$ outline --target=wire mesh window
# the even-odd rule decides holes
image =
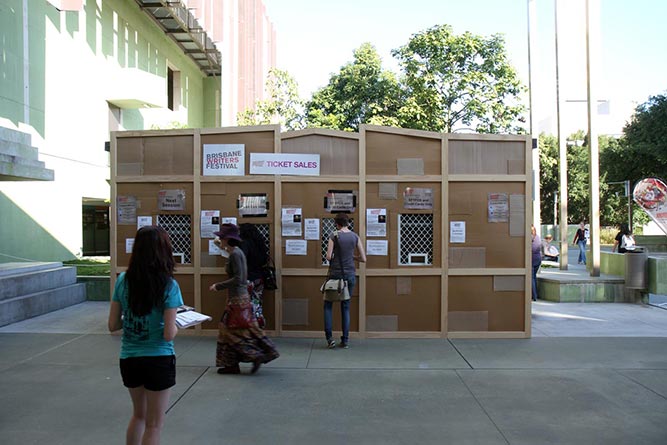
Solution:
[[[321,223],[322,224],[321,231],[321,241],[322,265],[328,266],[329,264],[326,258],[327,249],[328,245],[328,241],[332,233],[336,230],[336,226],[334,218],[322,218]],[[354,220],[350,218],[349,220],[348,227],[349,230],[354,231]]]
[[[169,235],[174,256],[179,256],[183,264],[191,264],[191,219],[190,215],[178,214],[159,214],[157,217],[157,225],[165,229]]]
[[[264,242],[266,249],[267,255],[271,254],[270,253],[270,225],[268,224],[256,224],[256,226],[258,230],[264,241]]]
[[[433,261],[433,214],[399,214],[398,225],[398,247],[399,265],[431,265]]]

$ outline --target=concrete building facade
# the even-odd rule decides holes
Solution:
[[[22,159],[18,152],[36,148],[47,172],[43,178],[27,176],[21,178],[0,174],[0,262],[66,260],[89,249],[89,254],[104,254],[104,248],[85,246],[86,224],[94,232],[108,224],[109,162],[108,143],[111,131],[180,127],[211,127],[220,125],[221,108],[220,55],[205,31],[183,5],[157,8],[139,0],[3,0],[0,4],[0,160],[19,164],[35,161]]]

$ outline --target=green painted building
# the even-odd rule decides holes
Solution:
[[[212,127],[220,124],[220,55],[208,36],[183,5],[158,6],[167,3],[130,0],[1,0],[0,9],[0,262],[67,260],[78,254],[108,255],[109,158],[108,143],[111,131],[182,127]]]

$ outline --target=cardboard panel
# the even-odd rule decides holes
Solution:
[[[484,268],[486,265],[486,248],[482,247],[449,247],[449,268]]]
[[[225,280],[227,277],[223,274],[218,275],[201,275],[201,301],[202,303],[201,312],[212,317],[212,321],[204,322],[202,325],[203,329],[217,329],[226,305],[227,299],[227,291],[210,291],[209,288],[212,284]]]
[[[469,215],[472,213],[471,198],[471,192],[464,192],[452,195],[450,192],[449,209],[449,215]]]
[[[508,174],[513,175],[519,175],[524,174],[525,170],[525,161],[523,160],[510,160],[512,159],[508,160]]]
[[[147,136],[140,138],[117,138],[117,176],[162,175],[193,175],[193,135],[181,135],[179,136]]]
[[[398,175],[417,175],[421,176],[424,175],[424,163],[423,159],[419,158],[402,158],[397,160],[397,167]]]
[[[397,276],[396,279],[396,283],[397,295],[410,295],[412,292],[412,277],[408,276]]]
[[[178,283],[182,294],[183,300],[186,305],[194,307],[195,306],[194,291],[194,275],[188,274],[176,274],[174,277]]]
[[[510,212],[509,227],[510,236],[517,237],[521,237],[525,236],[525,195],[519,194],[514,194],[509,197]]]
[[[249,176],[250,153],[271,153],[275,152],[275,141],[274,143],[275,133],[272,129],[265,131],[231,133],[211,134],[205,134],[201,135],[201,145],[200,150],[203,158],[203,145],[208,144],[245,144],[245,174]]]
[[[441,139],[424,138],[410,135],[401,135],[397,134],[366,131],[366,161],[367,175],[398,175],[397,159],[412,158],[422,159],[425,175],[441,175]]]
[[[358,193],[358,183],[338,183],[334,184],[320,183],[282,183],[282,199],[283,207],[302,207],[302,221],[308,218],[333,218],[336,214],[328,213],[324,208],[324,199],[329,189],[342,190],[352,190]],[[282,238],[281,252],[283,264],[283,268],[322,268],[324,277],[327,268],[322,266],[322,240],[307,240],[307,256],[285,255],[285,243],[287,239],[306,239],[302,237],[286,237]],[[355,220],[355,231],[359,234],[359,214],[357,210],[349,216]]]
[[[371,239],[387,239],[389,245],[388,256],[368,256],[366,267],[372,269],[407,268],[434,268],[441,267],[441,220],[442,216],[441,205],[441,188],[439,183],[400,183],[398,187],[399,200],[385,200],[380,197],[380,183],[373,183],[369,182],[366,186],[367,190],[367,208],[382,208],[387,209],[387,238],[374,237]],[[429,266],[398,266],[398,215],[402,213],[433,213],[433,264]],[[402,194],[406,187],[433,188],[433,210],[421,210],[403,209],[403,203]]]
[[[193,136],[186,136],[150,137],[144,137],[144,175],[193,175],[193,158],[194,152],[193,145],[194,143]]]
[[[366,330],[369,332],[379,332],[383,331],[390,332],[394,332],[398,331],[398,316],[393,315],[385,316],[373,315],[375,316],[366,316]]]
[[[275,258],[273,239],[274,234],[273,229],[273,205],[275,204],[273,183],[232,183],[206,182],[201,184],[201,210],[220,210],[220,214],[221,218],[228,217],[236,217],[239,225],[244,223],[259,224],[270,224],[271,248],[271,255]],[[266,217],[241,217],[237,208],[237,199],[239,195],[246,193],[263,193],[267,194],[269,205],[269,210]],[[201,267],[224,267],[226,263],[225,259],[218,255],[214,256],[209,255],[209,238],[202,238],[198,241],[201,243]]]
[[[138,176],[143,174],[143,158],[144,154],[143,147],[143,138],[135,137],[137,138],[117,138],[117,168],[116,170],[117,176]]]
[[[490,268],[525,268],[525,237],[510,237],[510,222],[488,223],[488,193],[524,194],[525,183],[491,182],[476,182],[472,183],[458,182],[450,182],[449,187],[449,201],[451,206],[456,196],[469,196],[471,210],[470,214],[459,214],[453,215],[450,211],[450,220],[465,221],[466,225],[466,239],[464,244],[456,243],[449,246],[455,248],[485,248],[485,267]],[[450,267],[467,267],[465,266],[457,266],[450,257]]]
[[[194,222],[193,211],[193,183],[124,183],[117,186],[118,196],[128,195],[135,196],[137,200],[137,216],[152,216],[153,220],[153,224],[157,224],[157,214],[190,214],[192,223]],[[177,189],[184,189],[186,194],[184,211],[164,211],[158,210],[158,192],[161,190],[174,190]],[[137,225],[117,225],[116,229],[117,233],[117,265],[121,267],[126,267],[129,263],[130,254],[126,253],[126,239],[135,237],[137,229]],[[194,235],[194,228],[191,227],[191,234]],[[182,265],[178,267],[191,267],[187,265]]]
[[[497,292],[504,291],[517,291],[522,292],[525,287],[525,276],[494,276],[493,286],[493,290]]]
[[[398,295],[396,284],[397,280],[384,277],[367,277],[367,305],[366,309],[367,317],[379,316],[383,317],[392,316],[398,317],[397,331],[436,332],[440,330],[440,276],[416,276],[411,278],[412,283],[411,292],[406,295]]]
[[[284,302],[288,300],[298,299],[307,300],[307,306],[308,310],[307,319],[307,324],[298,325],[296,324],[283,325],[284,330],[310,331],[323,332],[324,328],[323,313],[323,298],[319,289],[324,279],[324,274],[321,278],[312,276],[302,277],[289,276],[283,277],[283,309],[285,312]],[[358,332],[359,306],[358,287],[354,287],[350,305],[350,332]],[[337,331],[341,330],[341,323],[340,304],[334,303],[333,308],[333,330]],[[287,320],[292,322],[295,320]]]
[[[308,318],[309,312],[308,308],[309,300],[305,299],[292,298],[290,299],[283,299],[283,326],[294,325],[306,326],[310,324]]]
[[[394,200],[398,198],[398,183],[379,183],[379,198],[383,200]]]
[[[524,331],[525,297],[523,291],[511,291],[495,292],[493,288],[494,276],[449,276],[448,281],[448,328],[451,332],[454,328],[463,331],[478,331],[484,316],[478,312],[488,312],[488,331]],[[461,312],[472,312],[478,314],[461,314]],[[454,312],[454,325],[452,325],[452,316]]]
[[[509,160],[521,162],[513,162],[511,167],[513,174],[525,174],[525,141],[461,140],[449,140],[449,174],[490,174],[505,175],[510,173]]]
[[[454,311],[448,313],[448,327],[450,332],[459,331],[488,331],[488,325],[489,327],[488,319],[489,315],[488,311]]]
[[[358,175],[359,171],[359,143],[358,139],[351,139],[326,135],[304,135],[304,136],[282,139],[281,144],[281,151],[284,153],[293,153],[316,154],[320,154],[320,175]]]

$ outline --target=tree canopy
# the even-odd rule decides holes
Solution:
[[[266,91],[268,99],[257,102],[254,109],[248,109],[239,113],[237,117],[238,125],[246,125],[281,124],[282,130],[296,130],[304,128],[303,110],[304,104],[298,93],[298,85],[292,76],[287,71],[271,68],[266,83]]]
[[[400,124],[397,118],[402,96],[401,88],[394,74],[389,71],[382,69],[381,59],[374,46],[369,43],[365,43],[353,52],[353,61],[343,66],[338,73],[332,75],[327,85],[314,93],[311,100],[306,104],[307,122],[309,127],[320,127],[351,131],[357,131],[360,124],[365,123],[394,126]]]
[[[485,133],[518,132],[522,130],[517,124],[524,109],[519,100],[523,88],[515,70],[508,61],[503,36],[493,35],[488,38],[466,32],[461,35],[454,34],[450,25],[438,25],[412,36],[408,44],[391,52],[399,61],[404,73],[404,84],[407,91],[407,100],[401,111],[401,123],[404,127],[447,132],[451,132],[459,123]]]

